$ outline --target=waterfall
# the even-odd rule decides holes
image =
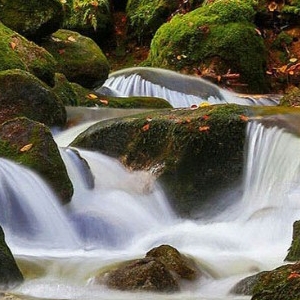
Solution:
[[[73,249],[78,247],[78,240],[75,232],[70,225],[68,218],[62,210],[56,197],[51,190],[38,175],[27,169],[8,160],[0,158],[0,199],[1,205],[0,222],[5,232],[7,241],[12,248],[17,252],[19,247],[33,249],[45,248],[52,249],[60,249],[62,248]]]
[[[255,97],[239,95],[220,88],[210,82],[198,77],[185,75],[173,71],[157,68],[145,68],[140,67],[126,69],[112,73],[102,86],[95,91],[99,93],[110,96],[126,97],[133,96],[146,96],[157,97],[165,99],[175,108],[182,107],[189,107],[193,105],[198,105],[204,102],[208,102],[212,104],[236,103],[242,105],[277,105],[278,103],[274,96],[270,97]]]
[[[139,294],[112,292],[101,286],[92,286],[88,283],[98,270],[112,263],[143,256],[149,249],[162,244],[169,244],[175,247],[181,252],[192,256],[202,269],[208,274],[207,278],[184,288],[176,295],[159,295],[150,293],[140,296],[153,300],[157,299],[228,300],[249,298],[231,296],[227,293],[237,281],[253,273],[274,268],[282,264],[291,242],[293,222],[300,217],[299,187],[300,183],[300,159],[299,148],[300,139],[296,136],[276,127],[267,128],[258,122],[252,121],[248,123],[247,134],[244,183],[241,187],[242,195],[237,197],[237,192],[227,196],[231,203],[222,213],[209,219],[201,220],[180,219],[171,209],[163,192],[153,176],[147,172],[129,172],[116,160],[96,152],[63,147],[60,151],[74,186],[74,196],[69,204],[62,206],[42,180],[34,173],[10,161],[0,159],[0,197],[1,205],[6,208],[0,212],[0,220],[6,234],[8,243],[17,258],[25,259],[34,266],[39,265],[46,269],[45,275],[28,280],[13,292],[40,298],[67,299],[131,299]]]

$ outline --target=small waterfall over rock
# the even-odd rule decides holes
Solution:
[[[189,107],[193,105],[198,105],[204,102],[208,102],[211,104],[216,104],[235,103],[243,105],[277,105],[279,102],[272,97],[256,97],[239,95],[220,88],[206,80],[193,76],[184,75],[173,71],[157,68],[138,67],[126,69],[112,73],[103,85],[95,91],[104,95],[121,97],[136,96],[146,96],[157,97],[165,99],[175,108],[182,107]]]
[[[72,249],[77,248],[79,244],[76,233],[70,225],[69,220],[55,196],[48,186],[33,172],[13,162],[0,158],[0,199],[1,205],[0,222],[4,229],[9,244],[15,251],[18,247],[27,248],[34,248],[63,249],[61,248]]]

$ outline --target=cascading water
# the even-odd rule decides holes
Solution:
[[[59,206],[54,196],[37,176],[15,164],[4,160],[0,160],[1,191],[5,191],[1,196],[2,206],[8,207],[9,217],[2,210],[0,218],[5,230],[9,246],[21,264],[25,261],[39,266],[45,269],[43,275],[29,277],[22,285],[16,288],[13,292],[42,298],[65,299],[152,299],[192,299],[211,300],[216,299],[229,300],[250,298],[230,295],[229,291],[238,280],[256,272],[273,268],[281,265],[291,242],[292,223],[300,217],[300,204],[297,199],[299,194],[299,177],[300,156],[298,152],[300,142],[299,138],[278,128],[266,128],[258,122],[250,122],[248,126],[247,159],[245,165],[245,177],[242,196],[238,199],[232,199],[232,204],[225,211],[209,220],[196,220],[180,219],[172,212],[162,191],[149,173],[141,172],[128,172],[118,162],[99,153],[68,148],[61,148],[61,153],[75,188],[74,196],[71,203],[63,207]],[[183,287],[181,293],[169,295],[125,293],[110,291],[102,286],[95,286],[91,283],[93,277],[99,269],[116,262],[144,256],[148,250],[161,244],[170,244],[183,253],[193,256],[208,276],[193,285]],[[43,234],[23,236],[24,228],[34,228]],[[25,227],[14,227],[16,219],[22,220]],[[35,244],[39,245],[38,253],[35,252]]]
[[[279,99],[275,100],[275,96],[269,97],[262,97],[254,98],[250,96],[242,96],[218,87],[211,83],[201,78],[180,74],[173,71],[157,68],[138,67],[136,68],[130,68],[112,73],[102,86],[95,91],[101,94],[120,97],[139,96],[146,96],[157,97],[165,99],[175,108],[184,107],[189,107],[193,105],[198,105],[204,102],[208,102],[212,104],[236,103],[242,105],[277,105]]]

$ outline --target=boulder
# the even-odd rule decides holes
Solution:
[[[1,227],[0,228],[0,284],[1,290],[11,288],[23,282],[24,279],[22,274],[9,248],[5,241],[5,236],[3,231]]]
[[[1,0],[0,13],[0,21],[8,27],[29,39],[38,40],[58,30],[62,24],[64,15],[62,5],[59,0],[45,0],[41,1],[37,0],[26,1],[18,0],[11,1],[5,0]]]
[[[52,55],[43,48],[39,47],[34,43],[29,41],[14,31],[5,26],[0,22],[0,71],[11,69],[20,69],[31,73],[43,81],[52,86],[55,80],[53,80],[56,66],[56,62]]]
[[[121,290],[128,290],[132,291],[137,290],[141,291],[164,292],[174,292],[178,291],[182,280],[187,280],[192,281],[199,277],[201,274],[193,260],[180,253],[177,249],[169,245],[161,245],[149,251],[144,258],[122,263],[108,271],[102,273],[96,276],[96,283],[101,284],[106,284],[109,288]]]
[[[56,32],[50,37],[42,43],[42,46],[50,52],[56,60],[58,62],[57,71],[64,74],[69,81],[77,83],[86,88],[91,88],[102,85],[107,78],[110,69],[108,61],[99,46],[91,39],[76,32],[61,29]]]
[[[162,262],[167,268],[169,270],[176,274],[179,278],[189,280],[194,280],[201,275],[198,269],[193,260],[180,253],[177,249],[169,245],[161,245],[152,249],[146,253],[146,258],[155,258]]]
[[[175,15],[169,22],[162,25],[157,31],[152,41],[149,55],[145,65],[153,67],[159,67],[176,70],[185,73],[200,75],[224,86],[228,86],[240,92],[257,93],[266,93],[269,88],[267,79],[265,73],[267,61],[266,50],[262,36],[256,32],[254,22],[255,10],[251,3],[247,1],[232,0],[224,2],[225,1],[209,1],[204,5],[188,13]],[[238,83],[233,79],[238,78]]]
[[[105,283],[109,288],[121,290],[127,290],[131,291],[136,290],[142,291],[161,292],[174,292],[180,290],[177,282],[172,275],[167,269],[165,265],[160,261],[153,258],[144,258],[142,259],[136,260],[126,265],[108,273],[105,277]]]
[[[40,175],[53,189],[63,204],[70,201],[73,194],[73,187],[68,175],[67,171],[56,144],[48,127],[40,123],[22,117],[9,120],[0,125],[0,153],[1,157],[7,158],[19,163],[31,169]]]
[[[64,105],[51,89],[47,85],[31,74],[25,71],[17,69],[0,72],[0,103],[1,107],[0,118],[0,123],[1,123],[12,118],[23,116],[36,121],[41,122],[49,126],[64,126],[66,122],[66,113]]]
[[[221,193],[231,189],[234,184],[241,179],[244,157],[243,158],[247,119],[247,108],[233,104],[231,105],[219,105],[199,107],[198,109],[164,109],[112,120],[108,120],[97,123],[78,136],[70,145],[100,152],[119,159],[123,164],[131,169],[151,171],[157,176],[174,208],[180,215],[192,215],[207,202]]]

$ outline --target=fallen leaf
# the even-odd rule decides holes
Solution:
[[[262,36],[262,34],[260,30],[256,28],[255,29],[256,33],[260,36]]]
[[[72,42],[76,42],[76,40],[73,36],[69,36],[67,39],[67,40]]]
[[[198,105],[200,106],[198,107],[204,107],[212,105],[209,103],[210,102],[204,101]]]
[[[293,63],[294,63],[299,59],[295,58],[291,58],[289,61]]]
[[[205,116],[202,116],[203,121],[204,120],[208,120],[210,117],[207,115],[203,115]]]
[[[103,105],[108,105],[109,101],[108,103],[108,100],[102,99],[100,99],[100,103],[105,104]]]
[[[13,51],[16,47],[18,45],[14,42],[10,42],[10,46]]]
[[[149,130],[150,126],[149,122],[148,124],[146,124],[142,127],[142,131],[144,131],[144,132]]]
[[[65,49],[59,49],[58,52],[60,55],[64,54],[65,53]]]
[[[98,7],[99,4],[98,1],[92,1],[91,4],[92,6],[97,7]]]
[[[32,148],[33,144],[31,143],[29,144],[28,144],[24,146],[20,149],[20,152],[26,152],[30,150]]]
[[[149,116],[145,119],[149,122],[153,121],[151,120],[153,119]]]
[[[98,96],[94,94],[91,93],[86,96],[86,97],[92,100],[98,99]]]
[[[210,128],[210,126],[200,126],[199,129],[200,132],[208,131]]]
[[[276,2],[272,1],[274,2],[271,2],[268,6],[269,11],[273,12],[274,11],[276,10],[278,6]]]
[[[298,272],[291,272],[291,273],[288,277],[287,279],[291,279],[298,278],[300,277],[300,274],[296,273]]]
[[[181,55],[178,55],[177,58],[177,60],[181,60]]]
[[[240,115],[240,119],[245,122],[247,122],[249,119],[250,118],[244,115]]]

